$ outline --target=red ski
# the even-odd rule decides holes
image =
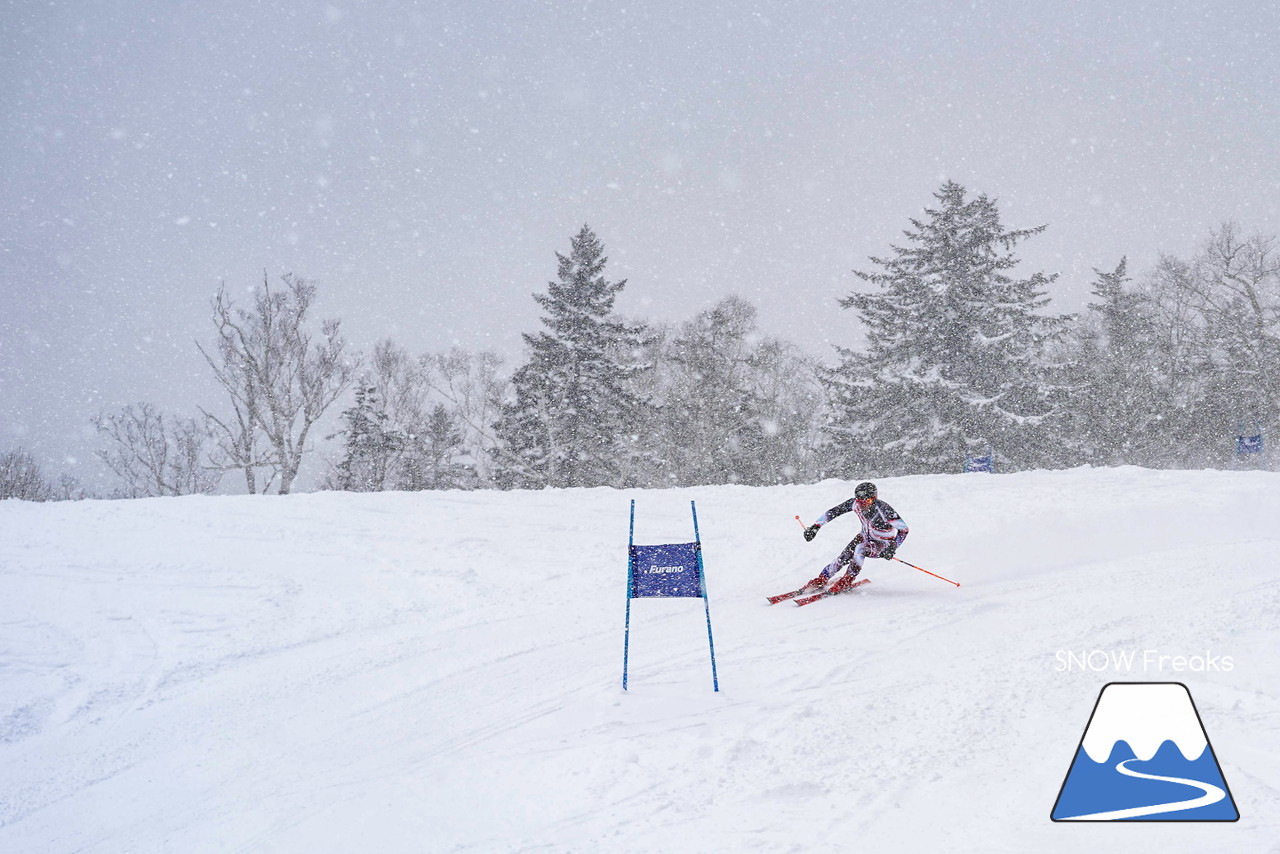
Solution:
[[[797,590],[773,596],[767,597],[769,604],[773,604],[800,596],[806,593],[810,593],[822,589],[821,587],[808,583]]]
[[[827,590],[813,595],[795,599],[796,603],[799,607],[805,605],[833,595],[839,595],[850,591],[855,588],[865,584],[870,583],[870,579],[861,579],[856,581],[852,584],[839,590]]]

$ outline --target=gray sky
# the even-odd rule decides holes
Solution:
[[[1215,224],[1234,218],[1248,231],[1276,232],[1280,199],[1280,12],[1269,3],[1000,3],[486,2],[28,2],[10,0],[0,13],[0,451],[22,443],[53,473],[70,470],[101,490],[90,415],[144,399],[182,416],[222,404],[194,342],[211,340],[208,301],[221,282],[244,294],[269,273],[295,272],[320,284],[319,316],[339,316],[357,348],[389,336],[416,353],[458,345],[522,358],[521,332],[539,327],[532,292],[543,290],[576,229],[588,222],[607,246],[610,275],[630,280],[618,308],[632,316],[679,321],[735,292],[760,307],[762,328],[831,361],[831,345],[858,343],[855,316],[836,307],[870,254],[883,254],[946,178],[998,199],[1007,227],[1050,226],[1021,247],[1025,271],[1057,272],[1061,311],[1083,304],[1094,267],[1111,267],[1125,254],[1139,275],[1163,252],[1187,256]]]

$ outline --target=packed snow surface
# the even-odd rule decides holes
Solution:
[[[1280,474],[1084,468],[1062,472],[907,477],[880,481],[880,493],[912,527],[899,557],[963,583],[957,588],[895,562],[869,561],[862,591],[800,607],[764,601],[809,579],[857,532],[852,514],[832,522],[806,544],[794,515],[810,520],[852,494],[852,480],[793,487],[205,497],[106,502],[0,503],[0,852],[828,851],[1280,851]],[[1165,823],[1123,828],[1051,823],[1049,815],[1103,684],[1119,681],[1184,682],[1192,694],[1242,817],[1238,823]],[[692,541],[691,499],[697,501],[721,691],[713,693],[705,614],[701,599],[645,599],[632,602],[630,691],[621,691],[629,503],[634,498],[637,544]]]

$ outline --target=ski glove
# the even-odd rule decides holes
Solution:
[[[891,542],[880,552],[880,557],[887,560],[892,559],[896,552],[897,545],[895,542]]]
[[[821,525],[816,524],[805,528],[804,533],[804,537],[806,541],[812,541],[816,536]]]

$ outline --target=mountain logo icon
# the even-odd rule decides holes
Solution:
[[[1183,683],[1109,683],[1102,689],[1050,816],[1055,821],[1237,821],[1239,814],[1190,693]]]

